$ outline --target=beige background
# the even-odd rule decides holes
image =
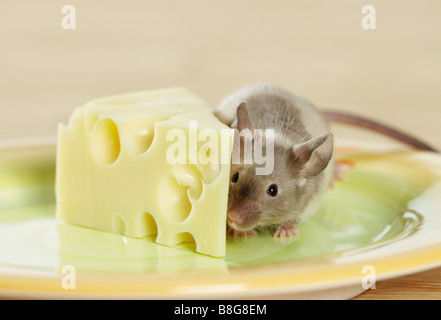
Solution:
[[[0,6],[0,139],[55,135],[57,122],[66,122],[73,108],[93,98],[132,91],[178,85],[188,87],[215,106],[225,95],[245,84],[256,81],[272,81],[308,98],[322,108],[348,110],[394,125],[441,148],[440,122],[441,113],[441,1],[325,1],[249,1],[229,0],[219,1],[197,0],[126,1],[104,0],[1,0]],[[420,297],[424,297],[424,285],[407,277],[405,282],[386,282],[363,296],[387,298],[397,293],[400,298],[422,289]],[[363,30],[361,8],[367,4],[374,5],[377,13],[376,30]],[[76,8],[76,30],[63,30],[61,8],[68,3]],[[392,290],[399,283],[408,283],[403,290]],[[441,274],[441,269],[433,279],[424,283],[430,286]],[[438,279],[435,295],[441,298]]]

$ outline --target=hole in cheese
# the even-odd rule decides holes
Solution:
[[[117,216],[116,218],[115,216],[112,222],[112,232],[122,234],[126,234],[127,230],[127,225],[124,217],[122,216]]]
[[[199,199],[201,195],[203,186],[202,185],[202,176],[200,172],[195,165],[176,165],[173,169],[173,175],[181,186],[185,186],[188,187],[188,196],[191,201],[195,201]]]
[[[201,172],[203,176],[203,179],[204,183],[208,184],[213,182],[217,178],[220,173],[221,169],[221,165],[218,163],[210,163],[206,164],[198,164],[198,168]]]
[[[124,122],[120,130],[121,139],[125,148],[135,154],[143,154],[148,150],[152,143],[154,137],[155,123],[158,121],[167,120],[163,117],[147,117],[143,116],[139,118],[134,118],[124,121]]]
[[[114,122],[110,119],[104,119],[97,124],[91,138],[91,145],[93,154],[96,161],[100,164],[106,164],[106,165],[114,163],[118,157],[120,153],[120,144],[118,131],[117,127]]]
[[[147,236],[157,234],[157,225],[155,220],[151,214],[147,212],[140,214],[138,226],[139,224],[139,234],[141,234]]]
[[[160,185],[159,192],[160,207],[164,215],[175,221],[180,222],[184,221],[189,215],[191,211],[192,207],[188,197],[188,191],[189,187],[184,185],[180,184],[173,175],[169,175],[163,179]]]
[[[175,243],[190,242],[195,242],[195,238],[194,237],[191,233],[187,232],[182,232],[177,234],[176,234],[174,239],[175,241]]]

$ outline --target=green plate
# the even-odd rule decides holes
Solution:
[[[0,149],[0,294],[9,297],[94,297],[141,298],[274,297],[325,297],[348,298],[365,290],[367,275],[373,276],[368,283],[433,267],[441,264],[441,238],[438,231],[441,227],[441,157],[433,153],[409,151],[377,152],[358,149],[337,149],[336,154],[339,161],[351,162],[352,168],[344,173],[344,181],[338,181],[327,193],[318,212],[299,227],[300,235],[290,240],[274,239],[269,233],[249,238],[227,237],[227,254],[225,258],[215,258],[195,253],[193,242],[170,247],[155,244],[154,237],[136,239],[69,224],[55,220],[54,182],[55,178],[55,144],[38,141],[33,144],[14,144]]]

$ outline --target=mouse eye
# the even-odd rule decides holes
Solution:
[[[236,183],[238,181],[239,177],[239,172],[236,172],[232,177],[232,178],[231,182],[234,183]]]
[[[272,186],[271,184],[267,190],[267,192],[270,196],[275,197],[277,195],[278,189],[276,184],[272,184]]]

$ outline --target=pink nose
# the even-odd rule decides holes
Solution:
[[[246,228],[253,224],[256,219],[256,212],[254,207],[250,206],[240,206],[238,207],[234,207],[229,210],[227,216],[228,223],[232,226],[238,228]]]
[[[243,210],[240,209],[242,208],[234,208],[230,210],[229,211],[227,217],[229,222],[231,222],[237,225],[239,225],[243,224],[246,219],[247,213]]]

